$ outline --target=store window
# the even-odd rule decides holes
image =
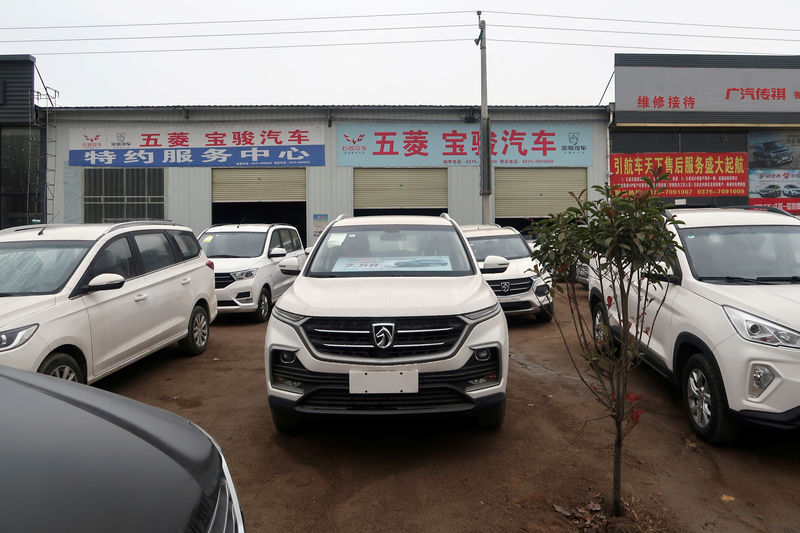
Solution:
[[[90,168],[84,170],[84,222],[90,223],[107,222],[120,222],[130,220],[160,220],[165,218],[164,199],[164,168],[146,168],[140,169],[104,168],[98,169]]]

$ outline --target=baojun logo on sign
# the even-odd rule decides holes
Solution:
[[[341,147],[343,152],[364,152],[368,150],[366,144],[360,144],[365,140],[365,135],[366,134],[362,133],[356,137],[352,137],[346,134],[343,135],[346,142]]]
[[[131,143],[126,140],[126,133],[120,132],[116,134],[116,142],[110,142],[111,146],[117,148],[122,148],[131,147]]]

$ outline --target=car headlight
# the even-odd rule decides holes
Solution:
[[[12,349],[22,345],[30,339],[38,328],[38,323],[5,331],[0,331],[0,351],[4,351]]]
[[[242,271],[231,272],[230,274],[236,281],[254,278],[258,268],[250,268],[252,269],[240,270]]]
[[[469,313],[462,315],[469,320],[473,321],[480,320],[484,320],[489,318],[501,312],[501,308],[499,303],[495,303],[495,304],[489,307],[482,309]]]
[[[722,306],[738,334],[744,339],[752,342],[774,346],[782,346],[794,348],[800,348],[800,333],[772,322],[731,307]]]
[[[272,309],[272,316],[282,321],[293,325],[297,325],[306,318],[305,316],[289,312],[279,308],[277,306]]]

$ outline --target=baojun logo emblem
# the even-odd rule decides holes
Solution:
[[[579,133],[575,132],[570,132],[568,135],[568,139],[570,144],[574,146],[578,144],[579,140]]]
[[[504,293],[508,293],[510,290],[511,286],[510,282],[504,281],[500,283],[501,291]]]
[[[395,325],[392,323],[372,323],[373,342],[377,348],[384,349],[390,348],[393,344],[395,332]]]

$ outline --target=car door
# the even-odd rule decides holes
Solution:
[[[661,363],[667,364],[666,358],[671,357],[672,335],[671,325],[673,321],[675,310],[674,303],[676,296],[680,289],[680,268],[676,265],[675,269],[669,269],[667,275],[644,276],[634,280],[629,297],[629,319],[632,324],[637,312],[642,313],[641,326],[642,330],[641,341],[649,355],[658,357]],[[640,291],[635,290],[636,285],[640,287]],[[631,332],[636,333],[632,327]]]
[[[158,328],[158,317],[157,301],[152,298],[142,298],[150,292],[149,281],[146,276],[142,276],[135,257],[133,245],[127,236],[121,236],[109,241],[94,258],[80,284],[85,285],[95,276],[104,273],[115,273],[123,276],[125,283],[120,289],[92,292],[81,296],[88,313],[91,335],[92,354],[89,373],[98,376],[108,372],[115,367],[145,351],[152,342],[152,331]]]

